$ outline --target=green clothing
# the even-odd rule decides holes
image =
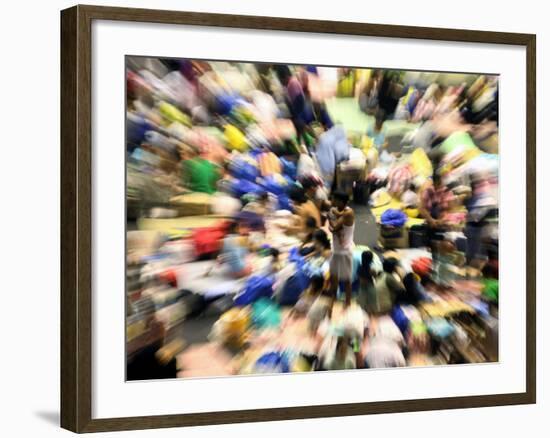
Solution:
[[[482,280],[484,286],[482,292],[483,297],[489,301],[498,303],[499,297],[499,281],[496,279],[487,278]]]
[[[378,310],[377,305],[378,301],[376,288],[373,282],[360,279],[360,285],[357,300],[358,303],[363,310],[369,313],[376,313]]]
[[[376,293],[375,302],[373,303],[368,303],[368,307],[375,313],[385,313],[391,311],[392,308],[395,301],[396,296],[403,288],[402,284],[393,275],[384,271],[375,282]]]
[[[445,155],[452,152],[457,148],[461,147],[466,150],[477,149],[477,147],[473,141],[470,135],[466,132],[455,132],[448,137],[440,146],[440,151]]]
[[[192,158],[194,159],[182,161],[182,178],[183,184],[193,191],[211,194],[216,191],[216,183],[220,178],[220,174],[217,166],[211,162],[202,158]]]

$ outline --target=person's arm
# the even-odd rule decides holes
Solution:
[[[344,218],[343,216],[339,216],[334,219],[330,220],[329,218],[329,228],[332,233],[336,233],[342,229],[344,225]]]
[[[429,226],[433,227],[437,226],[437,219],[433,218],[427,206],[426,207],[425,196],[425,191],[430,189],[427,187],[423,189],[422,190],[420,194],[419,211],[421,217],[425,219]]]
[[[340,231],[343,227],[344,226],[349,226],[353,225],[354,221],[354,214],[353,209],[349,208],[342,212],[341,212],[339,217],[333,222],[333,225],[331,231],[334,233]]]
[[[335,233],[341,230],[345,226],[349,227],[353,225],[353,221],[355,220],[355,216],[352,209],[348,207],[344,212],[340,212],[340,215],[331,223],[332,227],[331,232]]]
[[[305,221],[301,215],[299,214],[298,214],[293,216],[293,218],[292,223],[288,224],[284,228],[287,233],[293,234],[297,234],[303,230]]]

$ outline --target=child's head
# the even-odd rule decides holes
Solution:
[[[232,234],[247,235],[249,234],[250,230],[248,226],[245,221],[234,220],[229,223],[227,230],[228,230],[228,234]]]
[[[260,192],[258,195],[258,201],[259,201],[263,204],[265,204],[268,200],[269,202],[269,194],[266,192]]]
[[[360,277],[365,277],[369,276],[370,272],[371,265],[373,260],[373,253],[370,251],[364,251],[361,255],[361,265],[358,273]]]
[[[403,286],[404,284],[406,290],[410,290],[410,289],[414,288],[416,282],[416,278],[414,273],[412,272],[408,272],[403,278]]]
[[[276,248],[271,248],[270,250],[270,254],[275,262],[276,261],[277,261],[280,255],[280,253],[278,249]]]
[[[258,194],[258,199],[260,203],[264,204],[268,202],[269,198],[268,192],[264,191]]]
[[[305,177],[301,180],[301,184],[307,196],[312,197],[314,197],[316,190],[317,192],[318,183],[317,181],[310,177]]]
[[[316,221],[313,217],[309,216],[308,216],[305,223],[305,227],[308,234],[312,234],[317,228],[317,223]]]
[[[345,209],[349,201],[349,196],[346,192],[337,191],[333,193],[332,197],[333,201],[333,205],[339,210],[341,211]]]
[[[323,289],[325,284],[325,280],[323,276],[319,275],[316,275],[312,277],[311,282],[311,291],[316,293],[320,293]]]
[[[361,256],[362,266],[369,267],[370,267],[371,264],[373,260],[373,253],[370,251],[364,251]]]
[[[231,221],[227,226],[227,233],[230,234],[237,234],[238,232],[238,225],[237,221]]]
[[[327,235],[325,231],[321,229],[317,229],[313,234],[313,241],[315,248],[315,250],[320,252],[331,249],[331,245]]]
[[[303,188],[296,185],[292,187],[291,188],[289,192],[289,197],[291,201],[295,204],[300,205],[306,202],[307,200],[305,192]]]
[[[383,262],[383,271],[387,273],[394,273],[396,269],[399,262],[396,258],[391,257],[389,258],[385,258]]]

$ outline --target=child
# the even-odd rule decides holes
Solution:
[[[321,229],[317,229],[312,236],[313,250],[305,257],[310,258],[318,258],[322,260],[329,260],[331,253],[331,244],[326,232]]]
[[[411,183],[401,197],[401,202],[405,211],[412,209],[418,209],[418,196],[416,192],[414,183]]]
[[[376,289],[373,276],[371,271],[371,267],[373,259],[373,253],[370,251],[364,251],[361,256],[361,264],[358,271],[359,282],[359,291],[357,301],[361,308],[365,311],[369,311],[369,305],[376,301]]]
[[[375,113],[375,120],[374,125],[368,128],[367,132],[367,136],[373,139],[373,146],[379,151],[387,147],[387,143],[385,135],[384,124],[385,118],[385,114],[384,110],[380,109]]]
[[[264,217],[272,213],[272,208],[269,197],[268,193],[264,191],[260,193],[254,197],[255,199],[249,202],[243,207],[243,211],[248,211],[253,212],[262,217]]]
[[[281,270],[281,264],[280,253],[278,249],[276,248],[272,248],[270,249],[271,259],[271,263],[270,270],[273,275]]]
[[[249,259],[249,251],[246,242],[246,236],[249,231],[237,222],[232,222],[227,235],[223,241],[222,253],[218,258],[218,264],[223,262],[227,264],[230,274],[234,278],[240,278],[248,276],[252,271],[252,266]],[[207,275],[211,272],[209,271]]]
[[[428,299],[428,297],[424,288],[420,282],[416,274],[412,272],[408,272],[403,278],[403,284],[404,288],[401,294],[396,296],[396,304],[401,305],[417,305],[420,301],[424,301]]]
[[[403,293],[404,287],[401,281],[396,274],[396,269],[398,264],[398,260],[394,258],[388,258],[383,260],[383,272],[377,279],[375,283],[376,292],[374,301],[367,306],[370,313],[379,314],[385,314],[390,312],[395,302],[396,297]]]
[[[321,294],[324,288],[325,282],[324,276],[317,275],[312,278],[310,285],[301,295],[298,301],[295,305],[290,314],[293,316],[305,316],[309,311],[313,303]]]
[[[457,250],[456,246],[452,240],[445,237],[435,245],[435,252],[432,253],[433,259],[433,265],[432,278],[435,283],[443,289],[449,289],[457,278],[457,268],[463,267],[464,261],[464,255]]]
[[[376,336],[370,340],[367,351],[365,355],[365,368],[380,368],[403,367],[407,365],[401,347],[393,340],[383,336]]]
[[[311,200],[307,198],[303,188],[296,186],[290,190],[289,197],[292,202],[292,204],[294,211],[294,219],[293,223],[286,227],[287,234],[295,234],[305,233],[307,229],[306,222],[311,216],[315,221],[316,227],[321,227],[321,218],[319,209],[316,206]]]
[[[308,322],[309,329],[312,334],[316,334],[321,322],[330,316],[332,304],[332,296],[325,286],[325,279],[319,276],[316,281],[312,280],[312,286],[308,293],[311,304],[307,313]]]
[[[325,368],[328,370],[339,370],[356,369],[356,358],[352,348],[350,348],[350,339],[346,336],[339,336],[337,340],[336,349],[333,357],[328,360],[325,364]]]

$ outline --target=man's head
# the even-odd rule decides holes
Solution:
[[[263,204],[267,203],[269,199],[269,197],[268,192],[264,191],[262,192],[260,192],[258,196],[258,201]]]
[[[310,177],[306,177],[302,179],[301,184],[305,192],[308,197],[313,197],[315,194],[318,185],[316,181]]]
[[[306,202],[307,200],[305,192],[303,188],[298,186],[294,186],[290,189],[289,193],[289,197],[291,201],[295,204],[300,205]]]
[[[349,196],[348,194],[344,192],[337,191],[333,193],[332,198],[333,204],[337,209],[341,211],[345,209],[349,201]]]
[[[308,216],[305,223],[305,227],[308,233],[313,233],[317,228],[317,223],[315,219],[313,217],[309,216]]]

